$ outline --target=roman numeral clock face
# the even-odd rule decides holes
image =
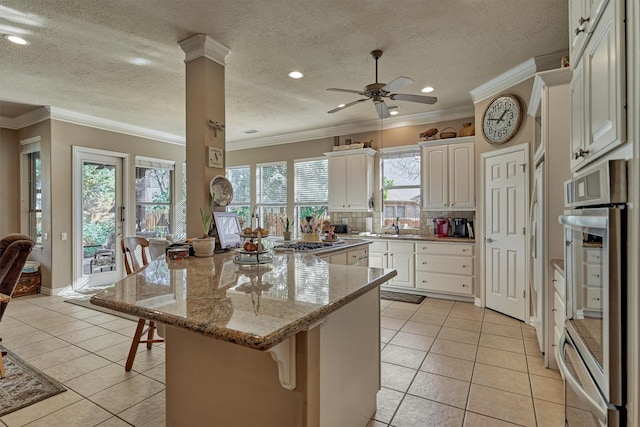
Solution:
[[[519,100],[514,95],[501,95],[492,100],[485,111],[482,123],[482,129],[485,139],[492,144],[502,144],[510,140],[517,132],[522,121],[522,112]]]

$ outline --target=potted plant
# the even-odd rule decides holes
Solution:
[[[287,241],[291,240],[291,233],[290,224],[291,226],[289,219],[285,216],[286,217],[281,217],[280,220],[282,224],[284,229],[283,232],[283,237],[285,241]]]
[[[215,248],[215,238],[211,237],[208,235],[213,219],[211,212],[204,210],[201,207],[200,212],[202,224],[203,236],[198,238],[193,238],[193,247],[195,256],[200,257],[205,257],[212,256]]]

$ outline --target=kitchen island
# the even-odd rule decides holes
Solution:
[[[235,253],[227,253],[208,258],[191,258],[173,261],[160,258],[92,298],[91,303],[128,314],[153,320],[165,325],[166,367],[166,421],[168,426],[196,425],[229,426],[364,426],[376,410],[376,394],[380,387],[379,286],[397,274],[394,270],[330,264],[311,254],[299,253],[274,253],[271,263],[247,265],[234,264]]]

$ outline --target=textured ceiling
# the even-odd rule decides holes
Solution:
[[[379,63],[379,80],[385,83],[402,74],[416,81],[399,92],[419,94],[422,87],[432,85],[439,100],[434,106],[398,101],[400,115],[418,114],[472,105],[469,91],[528,59],[568,49],[567,0],[273,0],[137,0],[28,0],[1,0],[0,5],[0,33],[20,34],[32,43],[21,47],[0,39],[0,100],[50,106],[184,137],[185,122],[185,57],[177,42],[201,32],[230,48],[226,61],[226,141],[239,141],[375,120],[378,116],[369,101],[330,115],[326,112],[339,104],[359,99],[359,95],[325,91],[329,86],[359,90],[375,80],[374,63],[368,53],[375,48],[385,51]],[[306,73],[302,80],[292,80],[286,75],[294,68]],[[241,131],[255,129],[260,132],[248,136]]]

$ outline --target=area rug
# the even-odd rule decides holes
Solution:
[[[63,392],[67,389],[54,380],[37,369],[33,367],[14,354],[0,346],[0,349],[7,351],[7,355],[3,357],[6,373],[6,377],[0,380],[0,417]]]
[[[394,301],[411,303],[416,304],[420,304],[426,297],[424,296],[404,293],[387,291],[381,291],[381,299],[389,300]]]

